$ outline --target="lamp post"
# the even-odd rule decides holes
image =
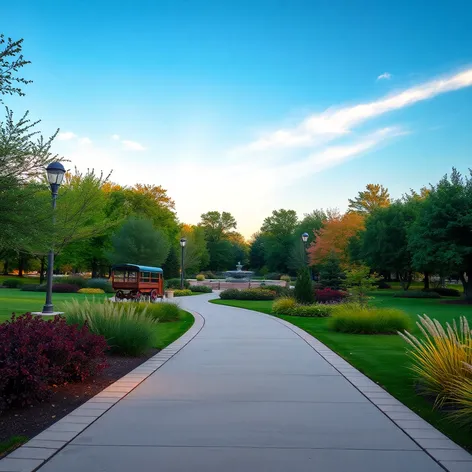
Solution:
[[[55,213],[57,194],[58,196],[58,190],[63,180],[65,172],[64,166],[59,162],[54,162],[49,164],[46,170],[48,181],[50,185],[52,196],[53,220],[53,226],[55,223]],[[52,287],[53,277],[54,255],[54,249],[52,244],[48,256],[47,290],[46,295],[46,302],[43,308],[43,314],[54,312],[52,301]]]
[[[181,290],[185,289],[184,288],[184,249],[187,241],[186,238],[182,238],[180,239],[181,253]]]
[[[302,239],[304,245],[305,261],[306,264],[310,273],[310,276],[313,281],[313,275],[311,270],[310,270],[307,253],[308,248],[308,244],[309,234],[305,232],[301,235],[301,239]]]

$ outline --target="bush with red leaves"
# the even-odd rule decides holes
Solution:
[[[348,295],[344,292],[339,290],[335,290],[330,288],[326,288],[322,289],[315,289],[315,298],[317,303],[338,303],[343,301]]]
[[[51,393],[51,385],[84,380],[88,377],[96,374],[106,367],[105,353],[107,346],[105,338],[91,333],[86,326],[80,327],[68,325],[63,317],[56,317],[50,321],[27,313],[18,317],[13,315],[12,319],[0,325],[0,411],[11,405],[23,406],[46,399]]]

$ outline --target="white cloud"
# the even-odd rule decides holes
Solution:
[[[77,138],[77,136],[75,133],[71,132],[60,132],[57,137],[58,140],[65,141]]]
[[[111,137],[112,140],[120,140],[120,136],[117,134],[113,134]]]
[[[122,143],[126,149],[141,151],[143,151],[147,149],[141,144],[137,142],[128,140],[121,140]]]
[[[430,99],[438,95],[448,92],[461,89],[472,85],[472,68],[454,75],[430,81],[407,89],[371,102],[336,109],[329,109],[321,113],[309,116],[296,126],[291,128],[277,130],[264,136],[249,144],[245,149],[255,151],[302,147],[311,147],[336,138],[351,132],[352,128],[368,120],[386,113],[406,107],[418,102]]]
[[[80,138],[79,141],[82,145],[83,144],[89,145],[87,144],[92,144],[92,140],[89,138],[87,137],[83,137],[85,138]]]
[[[378,76],[377,79],[378,80],[387,80],[391,79],[392,75],[392,74],[388,72],[384,72],[384,73]]]

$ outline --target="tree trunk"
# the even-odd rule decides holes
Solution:
[[[411,284],[412,280],[412,275],[413,275],[411,271],[407,271],[403,273],[398,273],[398,278],[399,276],[400,282],[402,287],[404,291],[408,290]]]
[[[23,277],[24,265],[24,256],[22,255],[20,255],[18,259],[18,275],[19,277]]]
[[[98,276],[98,265],[96,259],[92,260],[92,265],[91,263],[92,269],[92,278],[97,278]]]
[[[6,258],[4,261],[3,275],[8,275],[9,271],[9,262]]]
[[[429,276],[430,278],[429,272],[424,272],[424,290],[426,291],[430,289]]]
[[[460,279],[462,283],[464,291],[465,298],[467,302],[472,304],[472,270],[460,274]]]
[[[45,256],[42,256],[40,259],[40,284],[42,284],[44,283],[45,275]]]

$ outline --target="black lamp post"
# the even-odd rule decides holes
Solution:
[[[48,181],[50,185],[52,194],[53,224],[55,223],[55,215],[56,201],[58,193],[58,190],[63,180],[65,172],[64,166],[59,162],[50,163],[46,169]],[[52,301],[52,286],[53,278],[54,256],[54,249],[52,246],[48,255],[47,291],[46,294],[46,302],[43,308],[43,313],[53,313],[54,311]]]
[[[308,256],[307,257],[308,244],[309,234],[305,232],[301,236],[302,242],[303,240],[305,257],[305,262],[310,272],[310,276],[313,280],[313,276],[309,267]]]
[[[186,238],[182,238],[180,239],[181,251],[181,290],[185,289],[184,288],[184,249],[187,241]]]

